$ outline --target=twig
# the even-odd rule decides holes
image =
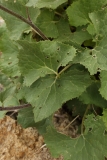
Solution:
[[[12,111],[17,110],[28,107],[31,107],[31,104],[23,104],[23,105],[11,107],[0,107],[0,111]]]
[[[68,125],[64,128],[64,130],[68,128],[79,116],[78,114]]]
[[[29,25],[37,32],[37,34],[41,36],[44,40],[48,40],[48,39],[39,28],[30,21],[26,19],[20,15],[5,7],[1,5],[0,4],[0,9],[10,14],[15,17],[16,17]]]
[[[18,110],[14,110],[10,115],[11,118],[15,113],[18,113]]]
[[[40,149],[42,149],[47,145],[45,144],[41,146]]]
[[[40,153],[43,148],[47,146],[46,145],[47,144],[42,145],[38,151],[35,153]]]

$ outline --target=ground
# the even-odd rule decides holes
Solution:
[[[0,120],[0,160],[63,160],[63,157],[61,156],[58,158],[53,158],[50,153],[45,143],[43,138],[38,132],[36,129],[31,127],[24,129],[18,124],[17,125],[17,120],[14,119],[9,116],[5,116],[4,118]],[[78,136],[77,133],[78,128],[77,119],[74,118],[74,119],[66,112],[61,109],[54,113],[53,119],[54,125],[58,132],[67,135],[71,137],[75,137]]]
[[[60,157],[58,158],[52,158],[50,154],[48,149],[47,148],[44,144],[44,140],[42,136],[40,135],[39,135],[38,131],[34,128],[28,127],[30,128],[24,129],[19,125],[18,125],[16,121],[8,116],[6,116],[1,120],[0,121],[0,160],[62,160],[64,159]]]

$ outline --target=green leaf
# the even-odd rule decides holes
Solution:
[[[39,29],[41,29],[44,34],[48,37],[55,38],[58,36],[58,32],[57,28],[55,24],[56,22],[54,20],[54,12],[52,10],[44,9],[42,10],[41,11],[38,17],[37,16],[36,25],[37,25]]]
[[[10,86],[12,86],[12,83],[11,79],[4,74],[0,72],[0,91],[3,91],[4,90]]]
[[[29,0],[27,4],[25,5],[28,6],[32,6],[40,8],[45,8],[43,7],[55,9],[60,5],[67,1],[68,0],[35,0],[37,1],[33,0]]]
[[[33,112],[33,108],[31,107],[27,107],[29,108],[25,108],[18,111],[18,113],[17,120],[20,125],[24,128],[30,127],[34,127],[35,125]]]
[[[15,91],[11,96],[9,96],[4,100],[3,105],[3,106],[7,107],[8,106],[15,106],[20,105],[19,101],[16,96],[14,96]]]
[[[89,71],[91,75],[95,74],[96,73],[98,72],[96,71],[107,70],[107,53],[106,55],[107,49],[107,45],[106,40],[107,42],[107,37],[102,38],[104,39],[99,40],[99,41],[96,45],[96,47],[91,50],[92,49],[85,49],[84,51],[80,51],[76,57],[74,58],[74,62],[77,63],[79,63],[85,66]]]
[[[96,33],[94,26],[92,23],[90,23],[87,28],[87,30],[91,35],[95,35]]]
[[[107,109],[103,109],[103,114],[102,112],[103,116],[101,117],[105,125],[107,131]]]
[[[19,0],[17,1],[24,5],[29,1],[27,0]],[[17,2],[16,0],[15,4]]]
[[[19,100],[17,96],[16,92],[18,92],[17,83],[15,85],[15,81],[12,79],[6,76],[5,74],[1,73],[0,74],[0,100],[2,104],[2,106],[6,106],[6,107],[10,106],[14,106],[19,105]]]
[[[0,111],[0,119],[3,119],[6,113],[6,111]]]
[[[104,97],[107,101],[107,71],[102,71],[100,75],[101,83],[101,88],[99,90],[103,98]]]
[[[3,73],[7,74],[9,76],[13,76],[11,77],[18,76],[20,75],[20,73],[18,65],[18,59],[17,57],[19,50],[16,43],[10,40],[9,37],[9,35],[6,31],[0,38],[0,50],[2,53],[0,59],[0,67]]]
[[[42,134],[46,133],[46,130],[47,126],[53,125],[52,122],[52,116],[47,118],[43,120],[38,122],[39,123],[35,123],[34,118],[33,108],[31,107],[27,107],[29,108],[25,108],[18,111],[18,113],[17,120],[20,125],[24,128],[32,127],[36,127],[36,128],[40,134]]]
[[[65,160],[72,160],[70,159],[78,160],[76,159],[82,160],[86,159],[87,160],[102,160],[106,159],[103,157],[107,156],[107,151],[106,153],[107,145],[107,135],[104,134],[105,128],[105,127],[102,121],[98,117],[95,121],[94,117],[92,120],[92,116],[88,116],[87,119],[88,123],[89,121],[93,122],[89,124],[85,123],[86,127],[88,127],[87,129],[88,131],[88,128],[92,127],[92,128],[91,132],[90,129],[85,135],[81,135],[78,137],[73,139],[64,135],[59,133],[51,127],[48,127],[47,132],[44,136],[46,145],[50,150],[52,154],[52,156],[57,157],[60,155],[62,155],[63,156]],[[88,125],[90,126],[87,126]]]
[[[6,25],[11,34],[10,37],[13,40],[19,40],[26,29],[27,31],[29,28],[32,32],[32,28],[27,24],[21,20],[13,16],[8,13],[4,12],[5,11],[0,10],[0,14],[5,21],[6,23]],[[27,10],[26,6],[23,5],[21,1],[17,0],[16,3],[13,1],[8,1],[0,0],[0,1],[2,5],[16,13],[25,18],[28,19]],[[40,13],[38,8],[34,9],[35,8],[29,8],[28,11],[29,16],[31,20],[34,23],[35,22],[37,17],[39,14]]]
[[[93,123],[93,121],[97,121],[98,123],[98,117],[93,114],[88,114],[85,119],[84,123],[85,127],[84,135],[86,135],[90,132],[93,132],[93,129],[97,128],[96,127],[96,123]],[[99,118],[100,118],[100,117],[99,116]],[[103,125],[104,127],[104,124]]]
[[[86,27],[86,26],[82,27],[78,27],[76,30],[76,32],[72,33],[71,41],[80,45],[82,45],[83,42],[87,40],[90,40],[92,38],[90,34],[87,32]]]
[[[93,24],[94,31],[97,35],[102,37],[103,35],[104,37],[107,32],[107,24],[105,23],[107,20],[107,10],[101,10],[101,11],[90,13],[89,16]],[[89,33],[92,34],[93,30],[91,30],[91,33],[88,28]],[[91,23],[90,25],[92,25]]]
[[[69,25],[68,20],[67,20],[63,18],[61,18],[57,24],[56,23],[58,30],[58,34],[59,34],[57,38],[56,37],[56,41],[65,42],[69,42],[67,43],[71,42],[76,43],[81,45],[84,41],[92,38],[91,36],[86,29],[87,29],[86,26],[82,27],[78,27],[75,32],[72,33],[72,30],[70,30],[70,26]]]
[[[12,87],[8,87],[4,92],[3,90],[0,94],[0,98],[2,102],[2,104],[4,107],[11,106],[15,106],[19,105],[19,100],[16,95],[16,86],[10,86]]]
[[[82,117],[83,117],[84,114],[86,110],[87,106],[88,105],[83,104],[78,98],[75,98],[71,100],[66,103],[68,110],[72,113],[72,117],[73,115],[74,117],[78,115]]]
[[[85,25],[89,23],[91,23],[89,16],[89,13],[96,11],[101,10],[102,7],[107,4],[107,0],[99,0],[101,1],[95,0],[94,1],[92,0],[88,1],[84,0],[79,0],[77,1],[72,3],[72,5],[68,7],[67,12],[67,16],[68,14],[69,21],[72,26],[77,26],[75,27]]]
[[[80,0],[75,2],[73,4],[67,8],[67,13],[69,21],[72,26],[77,26],[75,27],[85,25],[90,22],[88,17],[87,12],[88,10],[85,11],[84,7],[85,9],[86,5],[85,7]]]
[[[48,75],[43,78],[38,79],[30,88],[25,88],[25,95],[26,101],[30,103],[35,107],[33,111],[34,112],[35,122],[41,121],[43,119],[50,116],[53,113],[61,107],[63,103],[69,100],[79,96],[83,92],[84,92],[86,88],[90,83],[90,78],[88,74],[86,72],[77,70],[75,69],[70,69],[69,71],[64,74],[61,75],[57,80],[55,75]]]
[[[100,107],[104,108],[107,107],[107,101],[103,98],[99,92],[100,84],[97,82],[93,82],[86,90],[79,98],[82,102],[83,101],[84,104],[93,104]]]
[[[69,25],[68,20],[67,20],[63,18],[61,18],[58,22],[57,24],[56,22],[56,24],[58,31],[58,37],[56,37],[56,41],[65,42],[66,42],[70,41],[72,37],[72,33],[71,33]]]
[[[6,112],[7,111],[0,111],[0,119],[1,119],[5,116]],[[2,102],[0,102],[0,106],[2,106]]]
[[[21,72],[25,77],[25,85],[29,86],[38,79],[38,78],[43,77],[48,74],[55,74],[57,75],[58,68],[61,66],[65,66],[71,61],[72,61],[76,53],[76,50],[72,46],[66,45],[62,43],[51,41],[44,41],[36,43],[29,43],[24,41],[20,41],[20,46],[21,44],[23,48],[21,49],[19,57],[19,64]],[[27,51],[26,49],[27,47]]]
[[[35,126],[38,131],[41,135],[45,134],[47,131],[47,127],[52,126],[53,125],[52,120],[53,120],[53,116],[51,116],[47,118],[42,120],[43,121],[38,121],[40,122],[35,123]]]
[[[0,24],[0,38],[4,32],[7,32],[6,29],[7,31],[6,24],[3,19],[1,19]]]

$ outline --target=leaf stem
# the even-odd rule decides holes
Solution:
[[[83,136],[84,130],[84,121],[87,113],[90,107],[90,105],[88,105],[84,114],[83,119],[82,117],[81,129],[81,133]]]
[[[47,69],[51,71],[57,76],[58,76],[58,73],[53,70],[50,68],[46,66]]]
[[[59,73],[59,76],[61,74],[71,66],[71,64],[69,64],[63,68]]]
[[[29,25],[34,29],[34,32],[35,30],[37,34],[41,36],[44,40],[48,40],[48,39],[38,27],[32,23],[33,22],[26,19],[20,15],[5,7],[1,5],[0,4],[0,9],[10,14],[15,17],[16,17]]]
[[[23,104],[23,105],[11,107],[0,107],[0,111],[12,111],[17,110],[28,107],[31,107],[31,104]]]
[[[55,12],[55,14],[59,16],[64,17],[63,15],[58,12]]]

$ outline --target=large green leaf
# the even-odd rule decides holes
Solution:
[[[0,111],[0,119],[1,119],[5,116],[6,112],[7,111]],[[0,106],[2,106],[2,102],[0,100]]]
[[[107,53],[106,55],[107,49],[107,45],[106,40],[107,42],[107,37],[105,37],[97,43],[95,48],[91,50],[92,49],[85,49],[84,51],[80,51],[78,55],[77,54],[77,58],[76,56],[74,60],[76,63],[79,63],[85,66],[89,71],[92,76],[93,74],[97,73],[97,71],[103,70],[107,70]]]
[[[25,88],[25,97],[27,101],[28,102],[32,104],[35,108],[34,107],[34,112],[35,122],[37,122],[45,118],[50,116],[50,115],[61,107],[63,103],[73,98],[77,97],[82,94],[81,93],[85,91],[86,87],[90,84],[90,78],[88,74],[86,72],[77,70],[75,69],[70,69],[69,71],[59,76],[61,77],[57,78],[57,80],[55,75],[48,75],[43,78],[38,79],[30,88]]]
[[[30,26],[21,20],[13,16],[8,13],[7,13],[4,11],[0,10],[0,14],[5,21],[8,29],[9,30],[11,34],[10,37],[12,40],[16,40],[20,39],[20,38],[24,32],[25,31],[29,29],[32,30]],[[27,19],[28,19],[28,16],[30,16],[30,20],[31,18],[32,22],[35,22],[37,17],[39,14],[39,10],[38,8],[34,9],[35,8],[29,8],[28,10],[28,14],[27,11],[27,7],[23,5],[21,1],[19,0],[16,1],[16,3],[13,1],[8,1],[0,0],[1,4],[11,10],[23,17]]]
[[[95,83],[92,83],[80,97],[79,99],[83,101],[84,104],[93,104],[99,107],[101,107],[106,108],[107,106],[107,101],[101,96],[99,92],[100,84],[97,82],[93,82]]]
[[[45,119],[43,119],[43,120],[36,123],[35,122],[35,127],[36,127],[39,133],[43,135],[45,132],[46,134],[47,128],[47,126],[52,126],[53,124],[52,120],[53,122],[53,115],[51,115],[51,116]]]
[[[5,117],[6,112],[5,111],[1,111],[0,114],[0,119],[3,119],[4,115]]]
[[[46,133],[46,130],[47,126],[52,125],[53,125],[52,122],[52,117],[49,117],[43,120],[38,122],[39,123],[35,123],[34,118],[33,108],[31,107],[27,107],[29,108],[25,108],[18,111],[18,113],[17,120],[20,125],[24,128],[32,127],[36,127],[36,128],[40,134],[42,134]],[[4,114],[0,115],[0,119],[1,117],[1,116]]]
[[[29,108],[26,108],[19,110],[17,118],[18,123],[24,128],[30,127],[34,127],[35,125],[33,111],[32,112],[33,108],[31,107],[27,107]]]
[[[12,92],[11,95],[10,95],[4,100],[3,105],[4,107],[15,106],[20,105],[19,100],[14,94],[15,94],[15,90],[12,89],[16,89],[15,88],[11,88],[11,90],[13,90],[13,94]],[[9,94],[8,92],[7,96]],[[6,93],[6,92],[5,91],[5,93]],[[5,96],[6,96],[6,95],[5,94]]]
[[[56,74],[57,76],[58,68],[61,66],[65,66],[71,61],[72,61],[76,53],[76,50],[72,46],[66,45],[62,43],[49,41],[44,41],[36,43],[29,43],[24,41],[20,41],[20,46],[21,44],[23,48],[21,49],[19,57],[19,65],[22,73],[25,77],[25,83],[28,87],[30,85],[39,78],[42,77],[43,77],[47,74]],[[26,49],[27,47],[27,51]]]
[[[57,24],[55,25],[57,25],[58,33],[58,37],[56,39],[57,41],[69,43],[70,42],[76,43],[80,45],[86,40],[93,38],[91,36],[86,29],[88,28],[86,26],[82,27],[78,27],[75,32],[72,32],[72,28],[70,31],[70,27],[68,22],[69,21],[63,18],[61,18]],[[75,28],[74,29],[75,31]]]
[[[73,118],[74,117],[78,115],[82,117],[83,117],[84,114],[86,110],[87,106],[87,105],[82,103],[78,98],[75,98],[71,100],[66,103],[66,105],[68,109],[72,114]]]
[[[56,22],[56,24],[58,31],[58,38],[57,36],[56,41],[65,42],[66,42],[70,41],[72,37],[72,32],[71,34],[70,27],[68,22],[69,21],[63,18],[61,18],[58,22],[57,24]],[[66,31],[66,32],[65,33],[65,31]]]
[[[81,135],[78,137],[73,139],[64,135],[61,134],[55,131],[52,127],[48,127],[47,132],[44,136],[45,140],[45,142],[49,148],[52,154],[52,156],[57,157],[61,154],[64,158],[64,160],[72,160],[70,159],[77,160],[98,160],[102,160],[106,159],[103,157],[107,156],[107,135],[104,134],[105,130],[105,127],[101,119],[92,117],[93,116],[88,116],[87,118],[87,122],[85,122],[86,131],[88,131],[85,134]],[[88,122],[92,121],[91,122],[91,123]],[[90,129],[91,126],[91,131]]]
[[[28,6],[32,6],[40,8],[45,8],[43,7],[55,9],[56,8],[60,5],[67,1],[68,0],[35,0],[37,1],[33,0],[29,0],[29,2],[25,5]]]
[[[68,14],[69,21],[72,26],[77,26],[75,27],[85,25],[88,23],[91,23],[89,16],[89,13],[96,11],[101,10],[102,7],[106,4],[107,4],[107,0],[92,0],[88,1],[84,0],[79,0],[75,2],[74,1],[72,5],[68,7],[67,12],[67,16]]]
[[[7,90],[5,89],[9,87],[12,86],[12,80],[4,74],[0,72],[0,91],[5,90]]]
[[[19,51],[17,46],[15,42],[14,42],[9,39],[9,35],[6,31],[0,38],[0,51],[2,52],[0,60],[0,67],[2,71],[3,72],[9,76],[19,76],[20,74],[19,68],[18,65],[18,60],[17,56]]]
[[[106,127],[106,131],[107,129],[107,108],[105,109],[103,109],[103,114],[102,112],[103,116],[101,117]]]
[[[100,75],[101,82],[101,86],[100,91],[101,95],[107,100],[107,71],[102,71]]]
[[[76,32],[72,33],[72,37],[71,37],[70,41],[78,44],[81,46],[84,41],[92,39],[92,36],[87,32],[86,27],[87,26],[82,26],[84,27],[78,27],[76,30]]]
[[[101,11],[90,13],[89,16],[92,22],[88,27],[87,29],[91,35],[93,31],[92,30],[90,31],[89,29],[91,24],[92,25],[93,24],[94,31],[97,35],[97,37],[100,36],[102,37],[103,35],[104,37],[107,32],[107,24],[105,23],[107,20],[107,10],[101,10]]]
[[[13,86],[6,89],[6,90],[1,92],[0,94],[0,98],[2,105],[2,106],[7,107],[11,106],[15,106],[19,105],[19,100],[16,95],[16,88],[17,87]]]
[[[17,96],[16,92],[18,92],[18,88],[17,83],[15,85],[15,81],[9,77],[2,73],[0,73],[0,99],[2,106],[7,106],[5,107],[10,106],[14,106],[19,105],[19,100]]]
[[[76,61],[74,60],[76,63],[79,63],[85,66],[89,71],[91,75],[92,75],[98,72],[96,71],[107,70],[107,53],[106,55],[107,49],[107,43],[106,45],[107,38],[106,34],[107,30],[107,24],[106,26],[107,16],[107,11],[105,8],[104,10],[96,11],[98,12],[89,13],[89,17],[91,21],[91,22],[87,29],[90,34],[94,35],[94,37],[92,37],[94,42],[96,42],[96,44],[94,48],[90,50],[91,49],[80,50],[80,51],[76,58]],[[92,2],[91,0],[89,3],[93,3]],[[103,0],[101,3],[103,4]],[[95,1],[93,2],[94,3],[95,3]],[[81,1],[82,3],[82,0]],[[97,7],[97,4],[96,5]]]
[[[55,24],[56,22],[54,20],[54,12],[51,10],[46,9],[42,9],[38,17],[37,16],[36,24],[38,27],[38,28],[42,30],[44,34],[48,37],[55,38],[58,36],[58,32],[57,28]]]

